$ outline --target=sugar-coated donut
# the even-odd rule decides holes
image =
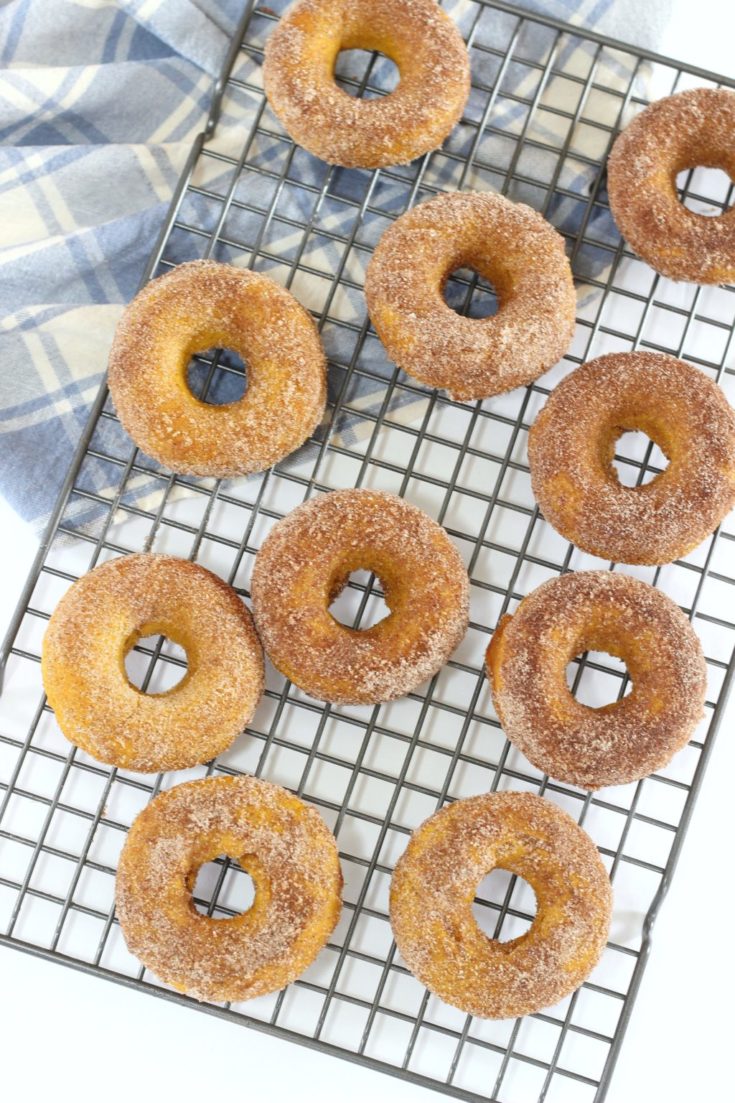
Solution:
[[[611,915],[612,893],[609,878],[593,841],[570,816],[548,800],[530,793],[502,792],[458,800],[440,810],[418,828],[396,866],[390,890],[390,916],[396,943],[402,957],[414,975],[442,1000],[470,1014],[494,1020],[534,1013],[561,1000],[585,981],[604,949]],[[530,929],[519,937],[505,942],[488,937],[476,923],[471,907],[479,883],[496,867],[517,875],[528,882],[536,895],[537,912]]]
[[[533,491],[546,520],[580,549],[609,560],[634,564],[664,564],[687,554],[717,527],[735,502],[735,415],[720,388],[697,368],[667,355],[639,351],[604,355],[577,368],[556,387],[529,432],[528,453]],[[634,488],[622,485],[613,464],[617,439],[627,430],[641,430],[657,444],[669,461],[667,468],[648,483]]]
[[[264,275],[209,260],[184,263],[145,286],[128,305],[119,322],[110,354],[108,382],[115,409],[126,431],[144,452],[175,472],[223,478],[264,470],[303,444],[320,422],[326,399],[326,361],[319,336],[310,315],[289,292]],[[220,406],[197,399],[187,384],[187,367],[193,355],[212,348],[228,348],[237,352],[247,363],[247,391],[241,399]]]
[[[406,211],[382,236],[367,269],[365,290],[370,319],[392,360],[408,374],[426,384],[447,390],[452,397],[462,400],[486,398],[532,382],[564,355],[574,333],[576,301],[571,270],[562,238],[538,212],[493,193],[445,193]],[[477,320],[455,313],[443,299],[443,288],[452,271],[468,266],[493,283],[500,303],[497,315]]]
[[[183,769],[209,760],[227,748],[251,719],[263,691],[264,666],[262,649],[247,608],[230,586],[201,566],[166,555],[136,554],[103,563],[73,585],[52,613],[42,646],[42,673],[45,690],[61,730],[68,739],[102,762],[143,772]],[[143,693],[128,680],[124,657],[140,638],[160,633],[186,649],[188,668],[181,682],[160,694]]]
[[[316,810],[277,785],[250,776],[218,776],[179,785],[154,798],[133,823],[122,851],[116,879],[116,910],[128,948],[162,981],[202,1001],[240,1001],[278,990],[303,973],[327,941],[340,916],[342,879],[336,841]],[[256,890],[253,903],[245,913],[228,918],[214,918],[198,913],[192,898],[198,868],[222,854],[234,859],[251,876]]]
[[[676,187],[677,173],[697,166],[721,168],[735,181],[735,90],[700,88],[681,92],[651,104],[636,117],[617,138],[607,163],[608,194],[612,213],[619,230],[635,251],[658,272],[670,278],[710,284],[735,281],[735,208],[712,217],[689,210],[679,200]]]
[[[406,163],[439,145],[458,121],[469,95],[470,74],[467,50],[457,28],[435,0],[298,0],[285,14],[266,42],[263,72],[264,86],[270,105],[293,140],[326,162],[351,167],[373,168]],[[394,61],[400,71],[400,82],[392,94],[374,99],[355,98],[341,89],[334,80],[334,67],[340,51],[353,49],[380,51]]]
[[[392,494],[364,489],[335,491],[302,504],[274,527],[256,557],[251,586],[255,621],[265,649],[275,666],[310,696],[335,703],[378,703],[405,695],[440,670],[465,633],[468,622],[468,575],[458,552],[443,529],[423,511]],[[390,614],[367,629],[353,629],[338,622],[329,611],[330,604],[342,590],[353,570],[372,570],[380,580]]]
[[[521,601],[514,615],[502,618],[487,650],[487,666],[495,707],[505,734],[537,768],[559,780],[590,789],[629,783],[660,769],[686,744],[704,713],[707,669],[699,639],[684,614],[666,594],[639,580],[617,573],[598,571],[566,574],[545,583]],[[598,709],[583,705],[574,698],[565,679],[568,662],[587,650],[603,651],[624,660],[633,685],[630,694]]]

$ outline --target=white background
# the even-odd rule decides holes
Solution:
[[[348,1099],[427,1103],[440,1097],[434,1093],[121,987],[4,948],[0,952],[0,1035],[2,1039],[1,1092],[5,1099],[102,1100],[199,1098],[302,1099],[307,1103]],[[722,725],[675,878],[656,927],[651,958],[608,1097],[609,1103],[637,1103],[654,1099],[680,1103],[702,1100],[715,1103],[731,1098],[732,994],[735,989],[732,856],[735,749],[732,706]],[[682,60],[727,72],[732,70],[733,8],[722,0],[674,0],[672,20],[658,49]],[[0,516],[3,538],[0,556],[3,584],[0,621],[3,628],[32,554],[32,540],[8,518]],[[645,39],[646,3],[615,0],[616,18],[630,18],[630,34],[616,27],[621,38]],[[735,608],[721,612],[733,620]]]

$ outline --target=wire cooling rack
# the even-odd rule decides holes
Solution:
[[[217,91],[207,130],[196,141],[145,278],[183,260],[204,255],[269,272],[314,311],[330,360],[329,415],[311,443],[263,476],[223,483],[172,476],[135,449],[118,424],[104,388],[98,397],[5,645],[4,721],[0,738],[0,926],[3,942],[372,1066],[464,1099],[576,1103],[603,1099],[644,967],[651,927],[671,875],[731,678],[735,626],[722,617],[733,597],[733,528],[720,532],[684,560],[660,569],[625,569],[662,587],[690,614],[703,641],[710,673],[706,718],[690,743],[666,769],[641,782],[592,794],[542,776],[502,737],[482,668],[483,652],[497,619],[540,582],[570,569],[606,566],[568,545],[541,520],[531,494],[526,459],[526,431],[550,389],[570,368],[603,351],[646,347],[684,356],[732,391],[733,289],[674,285],[653,273],[624,248],[606,203],[604,161],[617,129],[650,99],[692,85],[730,83],[563,24],[487,0],[464,0],[450,8],[470,46],[474,85],[464,118],[443,148],[409,166],[371,173],[327,167],[290,143],[264,103],[260,78],[261,47],[278,12],[266,7],[246,12]],[[373,708],[341,708],[312,702],[269,667],[265,697],[247,733],[210,766],[157,778],[103,767],[64,741],[41,692],[39,646],[51,610],[74,579],[107,558],[146,548],[190,557],[219,573],[247,597],[252,558],[274,521],[314,493],[358,484],[402,493],[444,524],[466,560],[472,581],[471,628],[452,660],[430,683],[397,702]],[[251,770],[292,789],[317,806],[337,835],[345,877],[344,914],[331,942],[303,977],[280,993],[239,1005],[201,1005],[164,987],[127,953],[113,910],[114,873],[126,829],[154,793],[190,777]],[[588,982],[560,1005],[518,1021],[488,1022],[470,1018],[430,996],[403,966],[391,938],[386,906],[391,871],[413,828],[445,802],[491,789],[536,790],[569,810],[594,838],[612,877],[616,905],[609,946]],[[361,291],[365,265],[382,230],[411,203],[448,188],[492,188],[540,209],[566,236],[579,292],[578,330],[568,357],[536,385],[486,402],[462,404],[426,389],[392,368],[370,328]],[[535,903],[526,883],[495,873],[478,888],[477,920],[491,935],[512,938],[529,925]],[[196,905],[211,915],[231,915],[248,904],[248,876],[224,859],[203,868],[195,888]],[[626,692],[625,669],[609,656],[585,655],[569,671],[578,698],[595,705]],[[145,689],[161,691],[182,676],[183,654],[160,639],[142,642],[129,658],[130,676]],[[221,401],[243,390],[243,364],[216,349],[197,357],[189,379],[201,397]],[[354,94],[382,94],[394,79],[385,59],[355,53],[340,58],[340,80]],[[365,626],[381,613],[379,582],[365,573],[354,576],[334,614]],[[697,210],[723,210],[732,190],[717,173],[698,170],[681,175],[682,200]],[[666,462],[643,437],[621,437],[617,462],[622,482],[645,482]],[[468,273],[457,273],[447,288],[449,302],[475,315],[493,311],[492,289]]]

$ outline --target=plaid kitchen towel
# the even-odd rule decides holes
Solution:
[[[21,517],[40,532],[46,522],[101,378],[114,328],[125,302],[134,295],[194,136],[201,130],[210,102],[213,77],[218,73],[245,0],[8,0],[0,6],[0,228],[0,274],[4,311],[0,332],[0,497]],[[626,0],[526,0],[526,7],[629,38],[633,26],[643,29],[650,46],[666,18],[669,0],[642,5]],[[260,103],[258,95],[227,98],[216,139],[238,151]],[[444,5],[466,34],[479,13],[475,0],[450,0]],[[519,126],[523,107],[509,98],[500,103],[493,122],[512,133]],[[560,198],[547,211],[555,225],[574,230],[575,209]],[[141,504],[154,505],[156,489],[143,475],[131,488]],[[72,523],[81,527],[94,519],[95,505],[81,501],[72,506]],[[505,88],[522,95],[530,72],[521,66],[507,75]],[[109,472],[101,465],[87,475],[97,493],[109,497]],[[622,67],[617,77],[623,87],[631,79],[624,60],[611,53],[604,64]],[[433,185],[450,189],[457,184],[438,170]],[[246,79],[257,87],[260,67],[250,60]],[[576,39],[567,50],[590,51],[591,45]],[[286,0],[270,0],[269,10],[282,11]],[[367,380],[363,408],[369,408],[372,400]],[[343,173],[343,185],[349,194],[350,173]],[[303,213],[294,207],[293,218],[303,220]]]

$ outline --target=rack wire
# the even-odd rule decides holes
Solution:
[[[470,47],[474,85],[464,118],[444,147],[409,166],[364,173],[326,166],[292,144],[265,105],[260,78],[263,42],[283,6],[247,8],[215,92],[207,126],[195,142],[144,279],[189,258],[208,256],[265,271],[296,293],[315,314],[330,360],[329,410],[323,425],[303,449],[262,476],[223,483],[171,475],[133,447],[117,422],[105,388],[99,393],[5,643],[4,719],[0,743],[0,923],[2,942],[470,1100],[598,1102],[604,1098],[644,968],[655,918],[671,877],[733,675],[734,625],[721,614],[732,602],[734,529],[720,531],[684,560],[661,568],[626,569],[671,593],[693,620],[705,648],[709,677],[706,717],[687,748],[664,770],[636,784],[590,793],[542,776],[503,738],[481,666],[486,643],[499,618],[540,582],[567,570],[606,566],[568,545],[542,521],[531,495],[525,449],[528,426],[553,386],[572,367],[603,351],[641,347],[685,356],[732,393],[733,289],[671,284],[629,253],[613,225],[606,200],[604,162],[618,129],[650,99],[692,85],[735,83],[493,0],[460,0],[451,9]],[[159,778],[104,767],[62,739],[39,683],[40,640],[56,601],[76,578],[104,559],[147,548],[193,558],[229,580],[246,599],[252,559],[273,522],[310,495],[352,485],[381,487],[405,495],[444,524],[466,560],[472,583],[471,627],[453,659],[430,683],[400,701],[374,708],[325,706],[309,699],[269,667],[265,697],[251,725],[230,751],[205,767]],[[239,1005],[201,1005],[163,986],[127,953],[113,909],[116,861],[132,818],[156,792],[188,778],[244,771],[279,781],[317,806],[337,835],[345,877],[344,915],[329,944],[305,975],[281,993]],[[406,971],[392,941],[387,913],[389,875],[413,828],[445,802],[483,791],[508,788],[539,791],[571,812],[597,842],[614,884],[615,912],[609,945],[590,980],[558,1006],[514,1022],[478,1021],[438,1002]],[[361,290],[365,266],[381,231],[408,206],[442,189],[496,189],[541,210],[565,235],[580,292],[577,337],[563,362],[531,387],[482,403],[457,403],[414,382],[388,363],[366,315]],[[475,914],[487,933],[509,939],[528,926],[535,907],[526,883],[494,874],[479,887]],[[248,904],[247,875],[224,859],[204,868],[194,889],[198,907],[212,916],[232,915]],[[597,705],[627,691],[626,669],[609,656],[584,655],[574,663],[569,682],[580,699]],[[144,689],[161,691],[180,677],[186,657],[161,638],[140,643],[129,659],[130,676]],[[207,401],[222,401],[243,390],[244,365],[220,349],[194,358],[191,385]],[[390,88],[391,72],[379,55],[350,54],[337,69],[344,87],[356,95],[380,95]],[[732,202],[732,187],[716,174],[697,169],[681,175],[681,200],[698,210],[723,210]],[[381,613],[379,581],[362,573],[353,577],[334,615],[363,626]],[[666,463],[650,441],[621,437],[617,462],[622,482],[642,483]],[[474,316],[493,312],[492,288],[467,271],[450,279],[447,301]]]

